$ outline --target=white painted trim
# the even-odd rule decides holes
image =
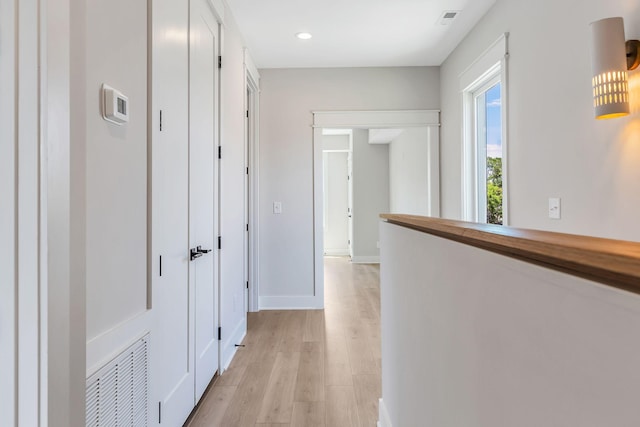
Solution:
[[[380,262],[380,256],[354,256],[350,261],[354,264],[379,264]]]
[[[324,229],[323,224],[324,218],[323,181],[323,154],[322,147],[323,143],[322,128],[313,128],[313,216],[314,265],[314,297],[320,297],[322,302],[320,308],[324,308]]]
[[[326,256],[341,257],[345,256],[349,256],[350,254],[349,248],[345,248],[347,249],[325,249],[324,251],[324,255]]]
[[[240,323],[238,323],[236,327],[228,338],[221,343],[221,352],[222,356],[220,360],[220,368],[219,373],[222,374],[230,365],[237,350],[236,344],[240,344],[246,335],[247,327],[247,319],[245,315]],[[223,335],[224,337],[224,330]]]
[[[509,33],[504,33],[470,64],[459,76],[460,91],[462,92],[470,90],[470,87],[477,86],[480,81],[485,81],[487,70],[489,70],[503,59],[508,53],[508,47],[507,42]]]
[[[259,266],[260,262],[259,255],[260,234],[259,230],[260,206],[259,194],[260,174],[260,125],[260,75],[246,47],[244,53],[245,91],[251,92],[250,101],[252,105],[248,105],[245,95],[245,111],[251,111],[248,119],[250,123],[249,128],[253,130],[252,134],[248,135],[245,128],[245,145],[249,150],[249,155],[244,154],[248,161],[249,173],[249,252],[249,292],[249,311],[255,312],[259,310]]]
[[[379,419],[378,424],[377,422],[378,427],[393,427],[390,418],[389,414],[383,399],[381,397],[379,400]]]
[[[489,80],[499,75],[501,84],[502,142],[503,192],[503,225],[509,225],[508,164],[508,76],[507,69],[509,53],[508,48],[508,39],[509,33],[504,33],[460,75],[460,84],[463,110],[462,114],[463,118],[462,135],[463,143],[461,165],[462,163],[461,219],[468,221],[478,221],[476,171],[475,125],[473,116],[474,106],[473,93]]]
[[[153,325],[153,317],[150,309],[133,318],[125,321],[111,329],[104,332],[87,342],[86,355],[86,377],[88,378],[100,369],[107,363],[113,359],[132,344],[150,332]]]
[[[208,0],[210,6],[216,19],[220,24],[224,24],[225,12],[225,5],[223,0]]]
[[[440,114],[440,110],[398,110],[396,111],[313,111],[314,118],[313,127],[328,128],[402,128],[411,127],[440,126],[439,118]]]
[[[2,328],[0,335],[0,389],[0,412],[4,423],[9,426],[16,426],[18,418],[17,410],[19,402],[17,393],[19,382],[17,371],[19,356],[16,340],[19,329],[16,319],[18,282],[17,273],[18,257],[16,251],[16,246],[18,241],[17,224],[18,213],[16,204],[18,191],[16,179],[18,145],[16,140],[15,123],[17,116],[15,108],[18,90],[16,82],[16,51],[18,42],[15,38],[16,30],[16,23],[14,19],[16,15],[17,0],[0,0],[0,9],[4,11],[0,16],[0,51],[4,53],[0,66],[0,110],[4,113],[0,114],[0,178],[0,193],[2,200],[0,207],[0,281],[0,324]]]
[[[245,70],[250,78],[255,82],[257,87],[260,77],[258,69],[255,64],[250,54],[249,49],[245,47],[243,52],[244,56],[244,60]]]
[[[260,310],[291,310],[314,309],[320,309],[324,308],[324,302],[323,298],[308,296],[260,296]]]

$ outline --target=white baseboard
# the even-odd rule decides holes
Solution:
[[[378,256],[354,256],[351,261],[352,263],[357,264],[379,264],[380,262],[380,257]]]
[[[325,249],[324,251],[324,255],[327,256],[346,256],[350,255],[349,249],[345,249]]]
[[[381,397],[379,400],[379,421],[377,422],[377,426],[380,427],[393,427],[387,410],[383,400]]]
[[[259,299],[259,306],[260,310],[286,310],[309,309],[324,309],[324,302],[319,296],[261,296]]]
[[[246,334],[247,329],[247,325],[246,316],[238,324],[229,337],[223,341],[221,355],[222,359],[220,364],[221,368],[221,372],[224,372],[229,366],[234,357],[237,350],[236,344],[240,344]]]

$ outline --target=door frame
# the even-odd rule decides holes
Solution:
[[[248,117],[245,117],[245,166],[248,170],[247,184],[248,192],[245,196],[245,216],[248,220],[249,229],[247,243],[249,247],[244,249],[245,258],[245,280],[249,282],[248,293],[248,311],[255,312],[259,311],[259,196],[259,169],[260,143],[259,138],[260,106],[260,75],[251,57],[247,48],[244,48],[244,55],[245,93],[249,95],[245,97],[245,109],[248,113]]]
[[[430,216],[438,217],[440,213],[439,133],[440,121],[440,110],[380,110],[376,111],[312,111],[313,117],[313,225],[314,265],[314,294],[315,306],[324,307],[323,205],[323,179],[322,128],[351,129],[424,127],[428,128],[429,164],[429,179],[428,186],[430,194],[428,211]]]

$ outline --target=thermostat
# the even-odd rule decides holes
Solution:
[[[121,125],[129,121],[129,102],[127,97],[119,91],[103,83],[102,87],[103,109],[103,118],[106,120],[116,124]]]

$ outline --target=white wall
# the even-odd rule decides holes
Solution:
[[[389,144],[369,144],[369,131],[362,129],[353,129],[353,243],[353,262],[379,262],[378,235],[379,214],[389,212]]]
[[[261,232],[260,249],[260,297],[285,297],[279,302],[285,302],[288,297],[313,295],[314,266],[313,247],[313,183],[312,110],[366,110],[439,109],[439,69],[434,67],[410,67],[404,68],[325,69],[261,69],[260,180],[260,228]],[[272,214],[272,201],[282,201],[282,215]],[[296,307],[294,297],[288,307]]]
[[[92,339],[131,318],[146,311],[147,301],[147,151],[147,4],[143,2],[130,2],[126,0],[118,0],[108,3],[92,3],[87,5],[85,50],[86,78],[86,216],[87,341]],[[101,99],[100,92],[103,82],[119,90],[129,97],[130,122],[122,127],[102,119],[100,105]],[[113,21],[119,21],[119,31],[113,32]]]
[[[380,426],[463,426],[467,427],[520,426],[524,427],[551,426],[636,426],[640,410],[635,400],[640,390],[640,371],[637,366],[640,350],[637,332],[640,328],[640,296],[452,241],[387,223],[382,223],[381,316],[382,350],[382,388],[381,421],[388,417]]]
[[[389,147],[390,209],[391,213],[399,213],[421,215],[428,215],[429,200],[428,173],[429,156],[428,133],[427,128],[406,128],[401,134],[392,141]]]
[[[441,70],[442,130],[442,189],[443,217],[461,218],[461,173],[462,103],[458,77],[502,32],[510,32],[508,68],[509,124],[508,172],[510,221],[515,226],[634,240],[640,239],[640,228],[636,227],[640,200],[636,183],[640,181],[640,129],[638,71],[631,72],[633,114],[626,118],[604,121],[593,120],[589,46],[589,22],[612,16],[624,16],[627,39],[640,37],[640,0],[615,0],[604,2],[596,0],[572,1],[543,0],[536,2],[521,0],[498,0],[494,6],[444,63]],[[562,217],[560,221],[547,219],[548,197],[562,197]]]

